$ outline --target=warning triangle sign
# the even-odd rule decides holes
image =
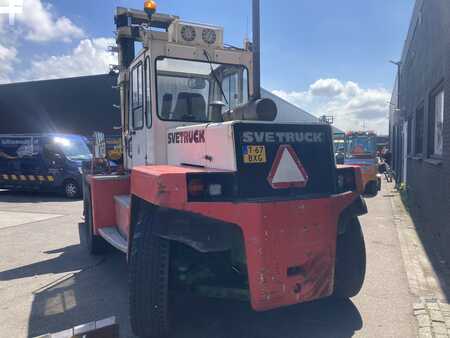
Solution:
[[[291,145],[281,145],[278,150],[271,170],[268,177],[269,184],[275,189],[285,189],[295,187],[304,188],[307,184],[309,177],[295,151]]]

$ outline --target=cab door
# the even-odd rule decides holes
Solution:
[[[129,138],[127,150],[131,165],[131,168],[139,165],[143,165],[147,163],[147,141],[147,129],[145,126],[145,97],[144,93],[145,89],[144,80],[144,62],[140,60],[132,66],[130,74],[130,97],[129,101],[130,107],[129,112]]]

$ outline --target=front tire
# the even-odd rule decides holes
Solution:
[[[81,193],[80,188],[77,183],[73,180],[70,179],[65,181],[63,187],[65,196],[70,199],[74,199],[81,196]]]
[[[354,217],[347,221],[345,233],[338,236],[337,242],[335,275],[334,294],[337,298],[350,298],[356,296],[360,291],[363,285],[366,269],[366,253],[364,239],[360,223],[357,217]]]
[[[169,330],[168,292],[169,274],[169,266],[170,244],[168,240],[160,238],[154,234],[153,227],[155,221],[150,212],[144,212],[140,216],[136,225],[132,241],[132,246],[130,254],[129,273],[129,288],[130,318],[131,324],[134,334],[140,337],[153,338],[163,338],[168,336]]]

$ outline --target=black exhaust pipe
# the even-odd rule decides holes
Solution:
[[[266,98],[261,98],[260,67],[260,0],[253,0],[252,18],[253,28],[253,41],[252,45],[253,61],[253,95],[249,103],[236,107],[223,115],[224,119],[227,120],[241,120],[264,121],[274,121],[277,115],[277,106],[273,100]]]
[[[252,51],[253,53],[253,88],[254,86],[253,100],[257,100],[261,98],[260,68],[260,0],[253,0],[252,4],[252,21],[253,29],[252,27],[253,35]]]

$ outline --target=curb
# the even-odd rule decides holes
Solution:
[[[439,279],[417,231],[417,229],[412,219],[400,198],[400,194],[396,191],[392,190],[390,198],[394,222],[396,227],[399,239],[404,264],[409,286],[410,292],[419,299],[413,306],[413,314],[417,320],[418,332],[418,338],[450,338],[450,304],[447,303],[445,294],[440,284]],[[393,189],[393,185],[388,187]]]

